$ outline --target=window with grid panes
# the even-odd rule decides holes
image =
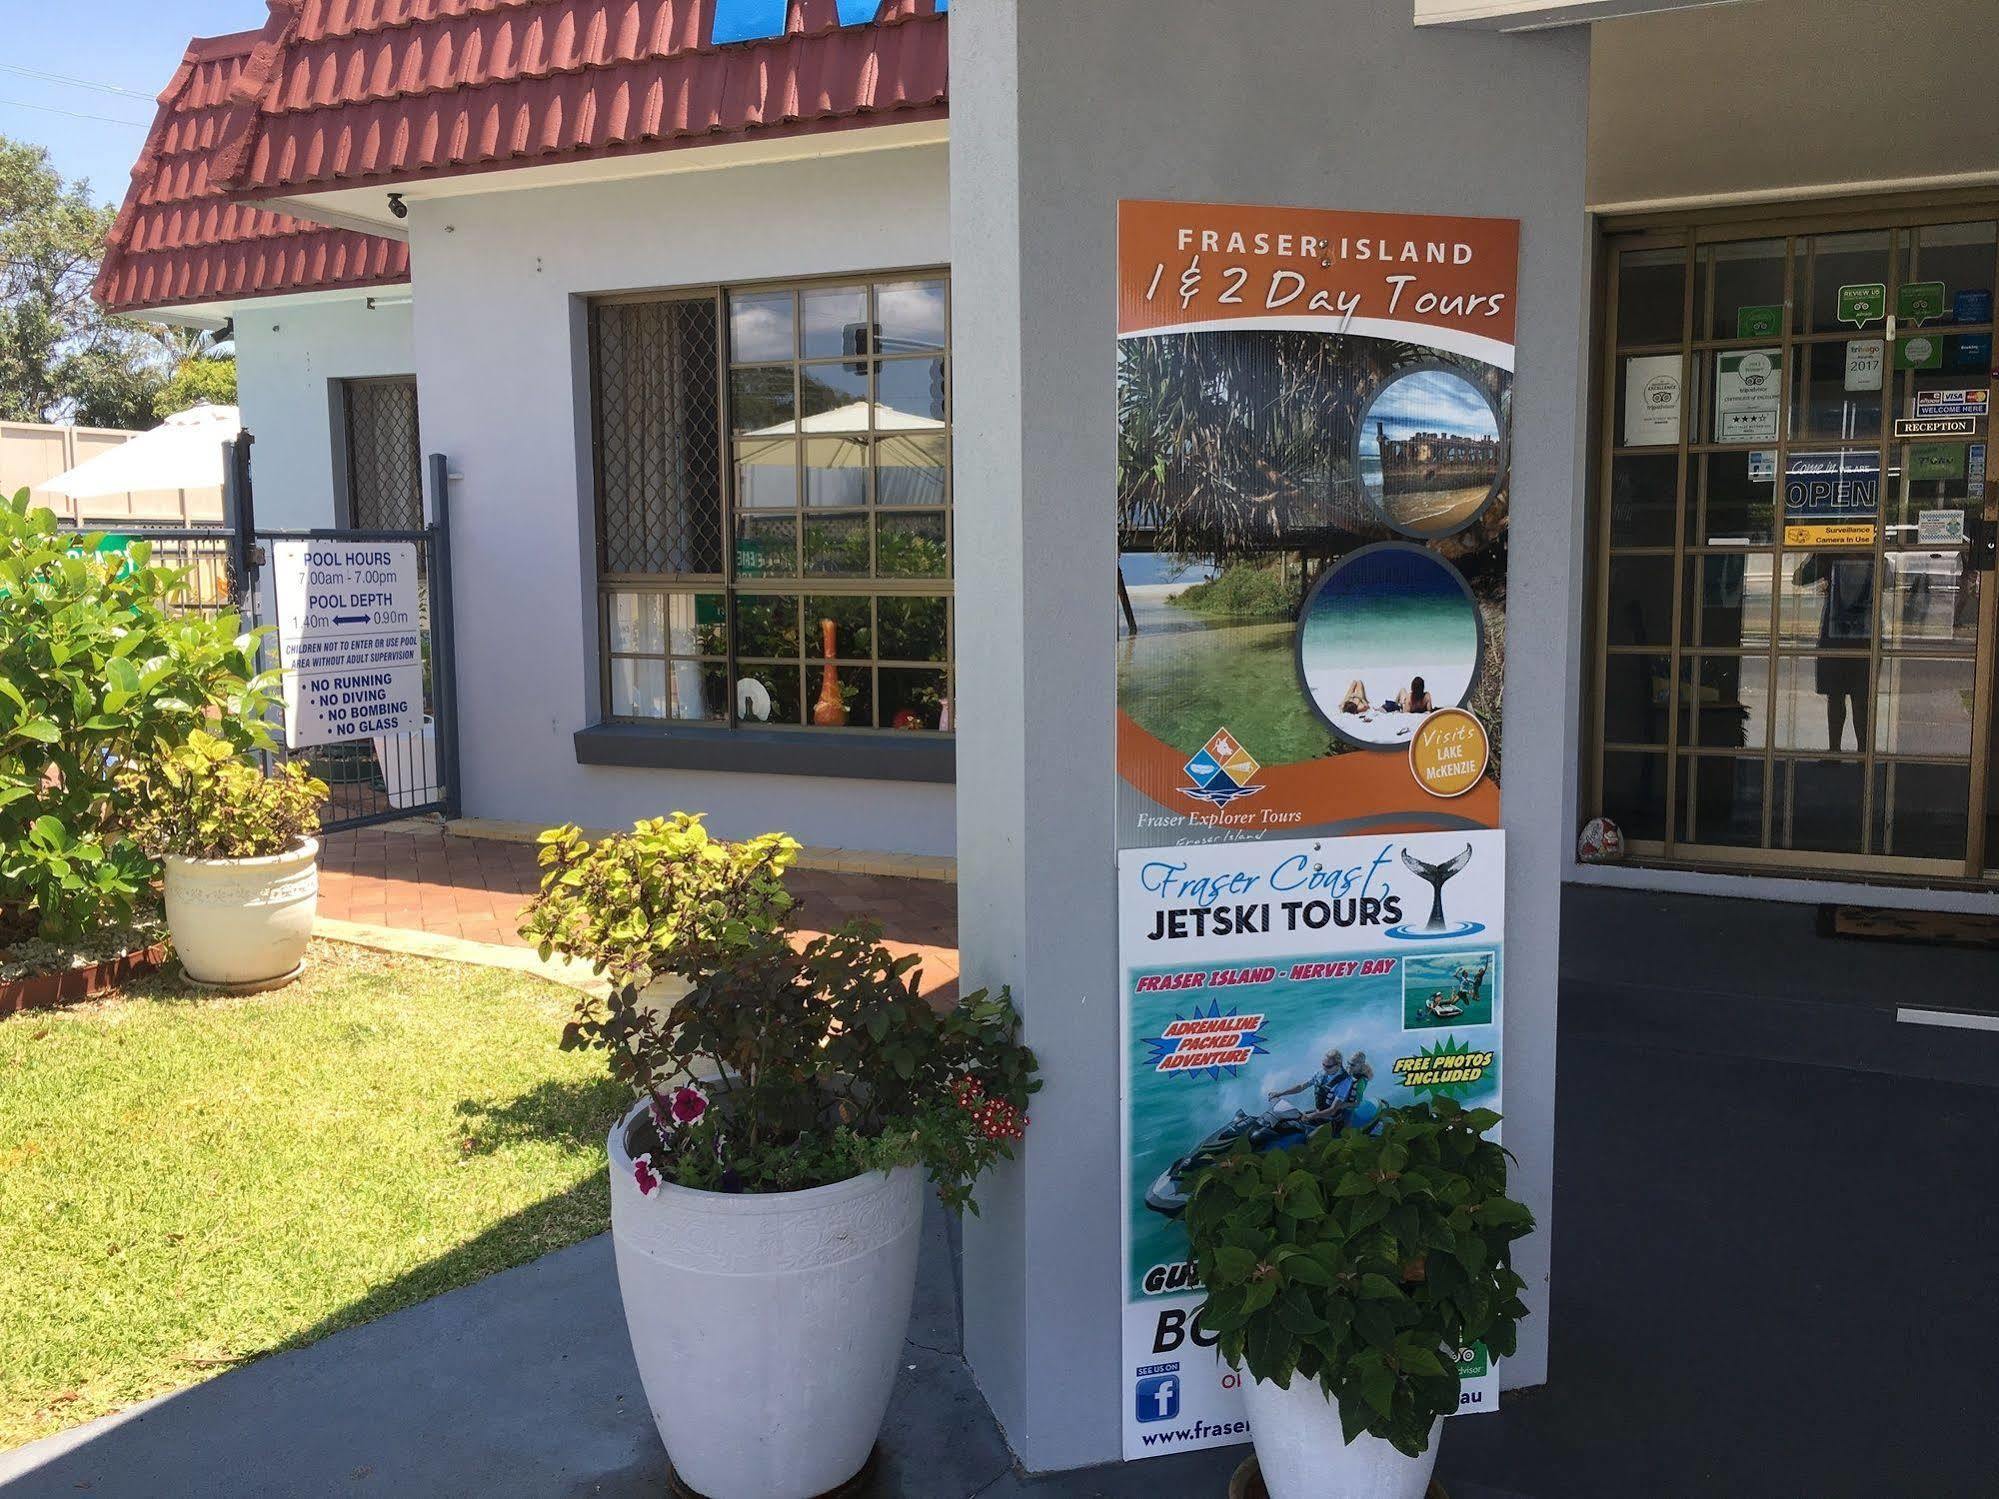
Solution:
[[[606,717],[749,727],[949,733],[952,725],[950,438],[947,281],[935,273],[754,287],[593,305],[592,348]]]
[[[1722,867],[1754,863],[1835,875],[1857,872],[1974,877],[1995,863],[1981,813],[1992,801],[1992,676],[1980,665],[1994,632],[1989,567],[1977,549],[1981,527],[1993,524],[1983,421],[1954,436],[1918,440],[1896,423],[1991,382],[1992,290],[1999,275],[1999,222],[1988,212],[1936,218],[1914,211],[1776,222],[1748,234],[1731,222],[1635,234],[1612,242],[1609,258],[1593,728],[1594,809],[1620,822],[1635,855]]]

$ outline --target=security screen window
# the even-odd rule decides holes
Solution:
[[[596,303],[591,316],[607,718],[704,722],[720,726],[948,733],[953,725],[948,287],[942,275],[910,275]]]
[[[1594,701],[1587,752],[1595,810],[1619,822],[1636,858],[1725,868],[1759,864],[1810,873],[1988,877],[1999,861],[1993,717],[1991,577],[1975,550],[1993,515],[1983,416],[1960,432],[1917,438],[1895,424],[1982,400],[1991,378],[1992,290],[1999,273],[1994,213],[1932,223],[1912,212],[1903,222],[1800,220],[1764,228],[1698,224],[1616,234],[1609,244],[1597,529]]]

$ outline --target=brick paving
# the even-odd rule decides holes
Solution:
[[[525,947],[516,929],[522,905],[539,885],[533,844],[449,835],[436,826],[413,822],[383,825],[327,835],[323,847],[319,915],[336,920],[412,930],[476,942]],[[924,993],[939,1001],[954,997],[959,970],[956,943],[956,886],[947,882],[796,868],[787,882],[798,900],[797,925],[805,932],[823,932],[856,915],[872,917],[883,925],[885,944],[897,953],[915,952],[922,960]]]

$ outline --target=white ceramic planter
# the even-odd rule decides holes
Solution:
[[[420,730],[371,736],[373,748],[391,806],[397,809],[405,809],[436,798],[438,784],[434,719],[426,714]]]
[[[318,894],[318,839],[307,839],[286,854],[244,859],[187,859],[169,855],[163,860],[165,912],[176,953],[191,979],[213,984],[254,985],[282,978],[300,968],[311,932]]]
[[[1288,1391],[1262,1381],[1247,1381],[1242,1390],[1261,1476],[1271,1499],[1424,1499],[1435,1463],[1441,1419],[1433,1425],[1426,1450],[1420,1458],[1408,1458],[1385,1440],[1364,1433],[1346,1445],[1337,1407],[1314,1381],[1294,1377]]]
[[[710,1499],[810,1499],[840,1485],[864,1467],[887,1411],[913,1301],[923,1197],[922,1175],[912,1166],[801,1192],[761,1195],[708,1193],[665,1184],[642,1195],[633,1177],[625,1132],[643,1104],[612,1130],[608,1142],[614,1248],[627,1325],[647,1398],[667,1451],[684,1484]]]

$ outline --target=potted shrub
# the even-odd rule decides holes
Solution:
[[[1513,1353],[1525,1281],[1510,1268],[1510,1245],[1534,1227],[1530,1210],[1506,1196],[1506,1155],[1484,1135],[1500,1116],[1442,1100],[1383,1112],[1365,1132],[1322,1128],[1295,1148],[1255,1154],[1246,1138],[1196,1177],[1186,1216],[1188,1235],[1208,1299],[1199,1315],[1231,1368],[1248,1371],[1244,1397],[1259,1467],[1271,1499],[1421,1499],[1429,1483],[1439,1422],[1459,1405],[1457,1362],[1462,1350],[1482,1341],[1495,1357]]]
[[[271,742],[264,721],[272,705],[276,673],[258,671],[259,630],[245,630],[237,614],[190,609],[190,571],[159,564],[149,541],[66,530],[23,489],[0,500],[0,957],[29,944],[53,954],[58,971],[66,954],[95,951],[116,960],[115,932],[146,924],[156,869],[131,836],[132,800],[119,773],[161,741],[178,742],[193,728],[205,728],[247,747]]]
[[[629,1333],[651,1409],[681,1482],[709,1499],[805,1499],[839,1487],[864,1467],[886,1412],[913,1298],[925,1173],[950,1207],[970,1206],[972,1181],[1020,1139],[1035,1068],[1008,994],[973,993],[942,1014],[919,994],[914,957],[894,958],[867,922],[804,942],[786,929],[792,902],[782,883],[798,845],[775,834],[732,845],[710,838],[699,819],[678,814],[590,845],[569,827],[542,835],[544,879],[522,925],[541,950],[589,960],[610,982],[609,998],[582,997],[562,1044],[603,1046],[638,1100],[608,1135],[614,1248]],[[686,992],[667,1010],[643,1001],[648,984],[678,974]]]
[[[163,863],[165,913],[174,948],[190,979],[230,987],[267,987],[291,980],[302,967],[316,907],[319,810],[328,788],[296,763],[285,763],[269,774],[239,757],[228,741],[195,729],[181,745],[163,746],[153,758],[127,770],[125,779],[134,804],[134,834],[143,848]]]

